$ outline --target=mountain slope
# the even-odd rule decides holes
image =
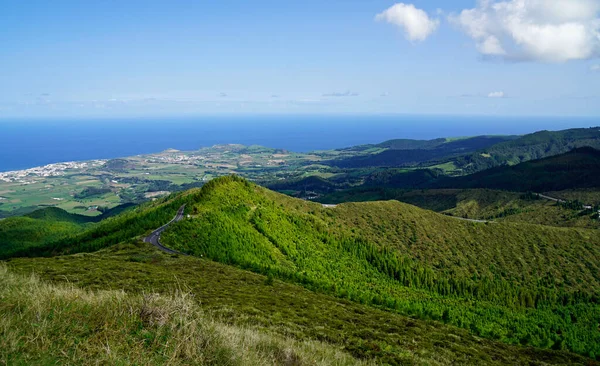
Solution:
[[[528,191],[543,192],[582,188],[600,188],[600,151],[589,147],[583,147],[564,154],[522,163],[514,166],[503,166],[490,169],[467,176],[443,179],[432,185],[438,188],[482,188],[499,189],[524,192]]]
[[[442,216],[397,202],[346,204],[333,209],[323,208],[319,205],[292,199],[256,186],[238,178],[224,178],[212,181],[203,188],[201,196],[189,207],[194,218],[177,223],[163,235],[163,244],[178,250],[271,275],[359,302],[380,306],[421,317],[431,317],[469,328],[478,335],[500,339],[510,343],[523,342],[541,347],[567,347],[578,352],[595,352],[600,336],[590,323],[572,322],[556,316],[558,310],[578,312],[577,318],[588,318],[599,308],[595,304],[600,286],[600,239],[593,231],[513,224],[476,224]],[[560,336],[549,329],[561,329]]]
[[[265,189],[238,178],[230,177],[214,180],[202,190],[202,195],[191,208],[197,219],[185,221],[175,226],[191,228],[214,224],[230,225],[232,230],[243,232],[239,237],[219,227],[204,231],[201,235],[208,240],[192,240],[198,244],[181,244],[207,246],[216,237],[223,245],[219,254],[222,260],[232,259],[237,249],[227,239],[244,242],[246,234],[253,248],[241,248],[246,255],[255,254],[261,257],[263,249],[273,263],[292,266],[289,255],[282,253],[308,249],[299,245],[300,241],[307,241],[306,246],[312,246],[311,240],[323,241],[332,240],[363,240],[374,244],[379,248],[393,248],[405,254],[428,258],[427,263],[440,263],[435,266],[442,272],[451,271],[469,276],[475,271],[481,276],[496,275],[488,269],[493,260],[506,262],[501,269],[521,276],[520,286],[542,273],[571,273],[584,281],[588,289],[600,289],[600,267],[584,271],[576,264],[556,268],[550,263],[538,263],[532,258],[528,260],[526,251],[532,244],[547,245],[545,250],[548,255],[555,251],[557,256],[573,257],[573,251],[591,250],[588,255],[592,257],[600,256],[600,247],[595,247],[600,241],[591,231],[550,228],[533,225],[508,224],[504,225],[474,225],[398,202],[350,203],[341,205],[334,209],[324,209],[321,205],[290,198]],[[468,267],[455,268],[450,259],[449,249],[457,250]],[[526,268],[511,270],[509,266],[518,261],[512,255],[525,256]],[[474,254],[484,248],[502,252],[486,260],[483,253],[479,253],[476,260]],[[168,243],[169,237],[183,242],[183,237],[175,237],[175,233],[185,234],[184,230],[173,230],[164,238]],[[528,228],[526,233],[519,232],[519,227]],[[557,237],[561,237],[562,244],[555,243]]]
[[[125,293],[119,290],[97,292],[76,288],[69,284],[48,284],[31,275],[17,275],[0,264],[0,359],[6,364],[42,364],[46,365],[67,364],[86,365],[90,364],[189,365],[306,365],[316,363],[324,365],[353,365],[370,364],[355,359],[333,346],[308,340],[300,341],[285,336],[262,332],[242,326],[235,326],[209,315],[195,303],[193,297],[186,293],[145,295],[140,293]],[[27,342],[23,339],[36,340]]]
[[[19,255],[19,254],[64,238],[83,231],[83,226],[75,222],[38,219],[27,217],[14,217],[5,219],[0,221],[0,259]]]
[[[591,359],[563,351],[542,350],[506,344],[473,336],[469,331],[428,320],[424,321],[306,290],[301,287],[207,260],[188,256],[176,257],[155,251],[152,247],[139,243],[135,245],[117,245],[92,254],[63,256],[52,258],[30,258],[14,259],[7,263],[11,272],[29,277],[32,272],[48,281],[61,284],[76,285],[91,290],[126,291],[129,298],[148,293],[148,289],[170,299],[175,288],[185,290],[186,300],[194,302],[193,306],[201,307],[204,318],[210,318],[238,329],[259,329],[261,334],[281,338],[292,337],[298,341],[317,340],[329,344],[328,348],[341,349],[359,359],[374,359],[377,364],[402,365],[406,364],[429,365],[467,364],[488,365],[527,364],[562,365],[566,364],[595,365]],[[155,343],[150,343],[144,354],[152,355]],[[108,333],[115,327],[90,327]],[[141,335],[154,334],[154,329],[145,329]],[[94,339],[95,331],[87,331],[84,335]],[[7,329],[27,329],[26,323],[21,325]],[[74,346],[66,345],[62,350],[68,353]],[[75,305],[74,310],[86,314],[84,310]],[[107,309],[110,315],[118,306]],[[48,321],[41,324],[57,323],[56,316],[54,322]],[[28,348],[27,352],[34,353],[36,349]],[[187,358],[188,365],[195,360]],[[3,302],[10,307],[12,302]],[[1,341],[12,337],[1,337]]]
[[[507,165],[514,165],[519,163],[548,157],[565,153],[574,149],[582,147],[589,147],[600,149],[600,127],[586,128],[571,129],[559,131],[541,131],[526,135],[515,140],[503,142],[481,150],[475,153],[461,157],[455,159],[455,164],[464,169],[464,173],[472,173],[498,166]]]
[[[2,235],[2,227],[7,228],[4,232],[5,238],[10,240],[10,245],[4,245],[0,240],[0,259],[15,257],[27,257],[46,256],[93,251],[126,241],[144,235],[168,222],[175,214],[180,206],[189,201],[197,191],[193,189],[183,193],[170,196],[132,208],[127,207],[124,211],[118,208],[111,213],[116,215],[84,228],[79,225],[67,222],[19,217],[6,219],[0,222],[0,235]],[[18,232],[15,228],[27,231],[32,240]],[[46,216],[43,212],[40,216]]]
[[[513,344],[531,345],[540,348],[566,349],[588,356],[600,355],[600,334],[597,330],[597,321],[600,281],[600,239],[593,230],[557,228],[519,224],[480,224],[458,220],[394,201],[343,205],[333,208],[325,208],[318,204],[295,199],[264,189],[240,178],[226,177],[210,181],[203,188],[172,196],[105,221],[73,237],[55,242],[27,255],[90,252],[124,241],[135,243],[135,238],[169,221],[183,202],[190,218],[174,224],[161,236],[165,246],[201,257],[236,266],[349,300],[426,320],[435,320],[466,329],[474,335]],[[78,273],[90,271],[91,266],[84,266]],[[155,260],[131,257],[133,261]],[[117,278],[123,274],[114,273],[108,278]]]
[[[46,221],[63,222],[70,222],[76,224],[82,224],[99,221],[96,217],[84,216],[85,215],[72,214],[62,209],[55,207],[48,207],[43,209],[37,210],[23,216],[27,217]]]
[[[388,149],[379,153],[363,156],[359,156],[329,161],[327,164],[338,167],[345,168],[380,167],[393,167],[414,166],[422,163],[440,160],[446,161],[455,156],[470,153],[503,142],[513,140],[515,136],[479,136],[455,140],[442,139],[428,140],[390,140],[373,146]]]
[[[574,204],[560,204],[556,202],[538,197],[533,194],[485,189],[429,189],[423,190],[368,187],[358,188],[338,191],[319,198],[319,202],[327,204],[337,204],[345,202],[367,202],[372,201],[395,200],[429,210],[461,218],[480,220],[507,221],[518,223],[527,223],[563,227],[576,227],[598,229],[600,225],[597,212],[583,209],[583,203],[595,206],[600,205],[599,193],[595,191],[553,191],[547,195],[572,202]],[[580,204],[576,204],[576,199]]]

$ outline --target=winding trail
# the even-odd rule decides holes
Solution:
[[[174,222],[177,222],[183,219],[184,215],[185,203],[179,209],[175,217],[171,221],[159,228],[155,230],[148,236],[144,238],[144,242],[152,244],[160,250],[169,254],[187,255],[186,254],[170,249],[164,246],[160,242],[160,236],[168,227],[168,226]]]

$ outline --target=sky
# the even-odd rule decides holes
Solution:
[[[404,3],[380,0],[220,1],[100,1],[22,1],[0,0],[0,118],[21,118],[161,116],[231,114],[414,114],[540,116],[600,116],[600,0],[416,0]]]

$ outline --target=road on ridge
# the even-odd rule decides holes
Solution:
[[[565,201],[561,199],[551,197],[538,193],[537,194],[538,197],[553,201],[555,202],[564,203]]]
[[[144,242],[149,243],[153,245],[162,251],[171,254],[176,254],[185,255],[185,254],[168,248],[163,246],[160,242],[160,236],[168,227],[168,226],[174,222],[177,222],[183,219],[184,215],[185,203],[179,209],[175,217],[171,221],[159,228],[154,231],[148,236],[144,238]]]

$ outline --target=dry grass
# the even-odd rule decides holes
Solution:
[[[309,341],[302,342],[243,327],[228,325],[213,319],[203,313],[196,300],[186,293],[180,292],[168,297],[155,294],[133,295],[120,291],[85,291],[69,285],[52,285],[42,282],[34,276],[26,277],[12,273],[0,263],[0,365],[31,364],[126,365],[130,364],[205,365],[351,365],[362,363],[330,345]]]

